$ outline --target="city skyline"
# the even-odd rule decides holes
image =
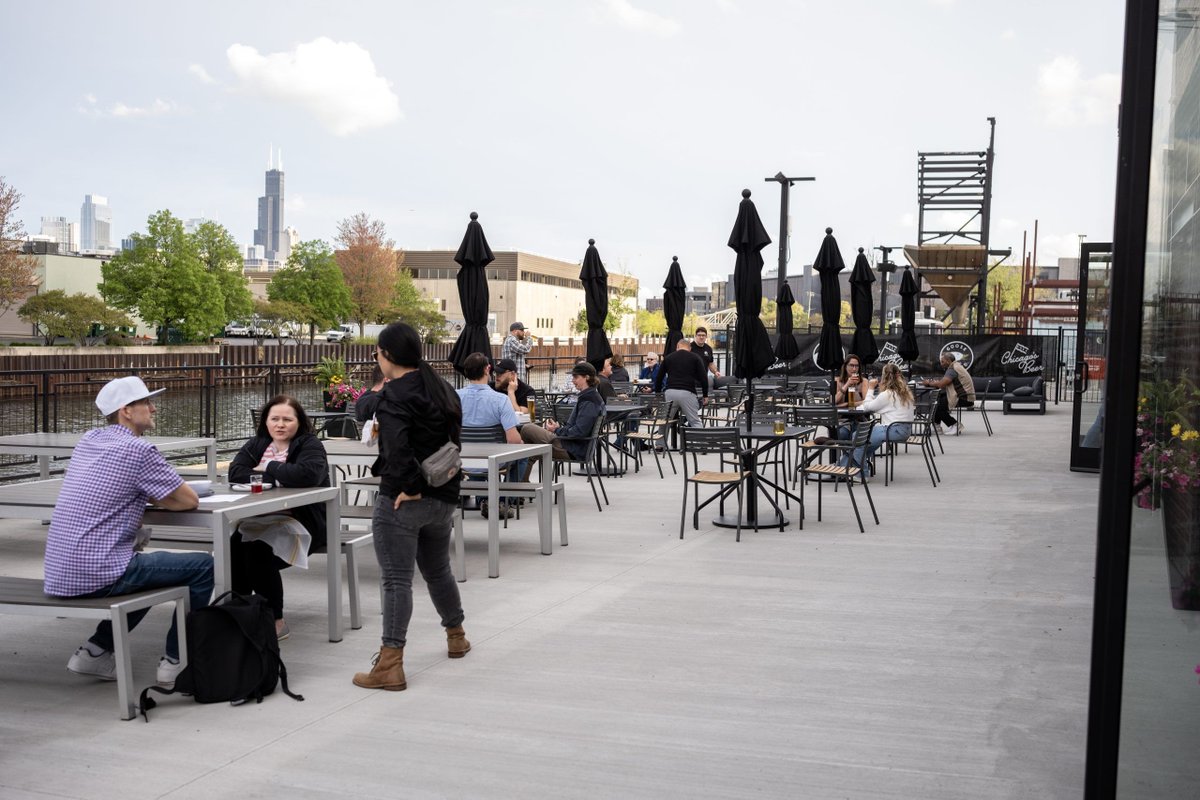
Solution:
[[[607,266],[639,277],[646,297],[657,293],[674,254],[690,286],[707,286],[732,272],[733,254],[725,245],[743,188],[749,188],[772,239],[778,239],[779,188],[763,179],[777,172],[818,178],[791,191],[791,269],[811,260],[830,225],[848,262],[857,247],[912,244],[916,236],[916,153],[923,150],[979,150],[987,146],[987,116],[997,116],[992,247],[1020,249],[1022,234],[1040,220],[1039,263],[1075,255],[1081,233],[1094,242],[1111,238],[1122,12],[1115,1],[975,5],[953,0],[866,3],[851,17],[838,5],[780,2],[608,0],[553,5],[530,0],[449,8],[363,3],[352,16],[314,4],[216,4],[201,18],[173,8],[134,3],[148,31],[189,28],[187,43],[156,36],[138,38],[117,59],[87,60],[87,42],[120,34],[119,14],[83,6],[65,22],[47,80],[70,79],[72,103],[22,92],[15,73],[3,77],[32,123],[6,130],[1,141],[13,160],[0,171],[25,196],[19,213],[32,234],[43,216],[66,215],[82,194],[99,189],[116,208],[112,242],[144,228],[147,216],[164,207],[183,220],[202,215],[225,224],[239,243],[253,243],[264,151],[272,143],[289,152],[286,219],[309,239],[333,240],[337,222],[361,211],[382,220],[402,250],[455,248],[471,211],[477,211],[493,246],[578,261],[593,237]],[[35,10],[15,6],[0,38],[12,58],[37,62],[46,43],[19,33],[37,23]],[[762,251],[768,265],[777,261],[777,241]]]

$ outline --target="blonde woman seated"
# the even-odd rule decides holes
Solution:
[[[866,464],[884,441],[905,441],[911,435],[911,425],[915,418],[915,402],[914,397],[898,367],[891,362],[884,366],[880,380],[870,380],[867,397],[861,404],[862,409],[880,415],[880,420],[872,430],[869,443],[863,447],[857,448],[853,455],[855,465],[861,466]]]

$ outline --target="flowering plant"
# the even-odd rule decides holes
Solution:
[[[343,382],[347,374],[346,365],[344,359],[340,358],[323,357],[314,370],[316,384],[324,390]]]
[[[329,397],[328,404],[332,407],[337,408],[341,408],[349,401],[357,401],[366,390],[366,386],[358,387],[343,382],[339,382],[329,386],[327,390]]]
[[[1154,509],[1160,507],[1163,491],[1184,491],[1200,489],[1200,432],[1193,427],[1192,419],[1200,403],[1200,392],[1185,375],[1175,381],[1162,380],[1144,384],[1139,403],[1136,433],[1138,445],[1134,466],[1134,482],[1138,507]]]

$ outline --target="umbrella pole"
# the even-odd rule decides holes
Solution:
[[[754,399],[752,389],[752,379],[748,376],[746,380],[746,394],[745,407],[746,429],[749,433],[752,428],[752,418],[754,403]]]

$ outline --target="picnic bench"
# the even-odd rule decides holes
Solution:
[[[180,664],[187,665],[186,616],[189,610],[189,589],[185,586],[160,588],[129,594],[89,599],[51,597],[43,592],[43,579],[0,577],[0,613],[53,617],[64,617],[94,619],[108,619],[112,621],[120,717],[124,720],[134,719],[136,712],[134,698],[138,695],[133,685],[133,675],[129,639],[128,617],[130,613],[168,602],[174,602],[178,636]]]

